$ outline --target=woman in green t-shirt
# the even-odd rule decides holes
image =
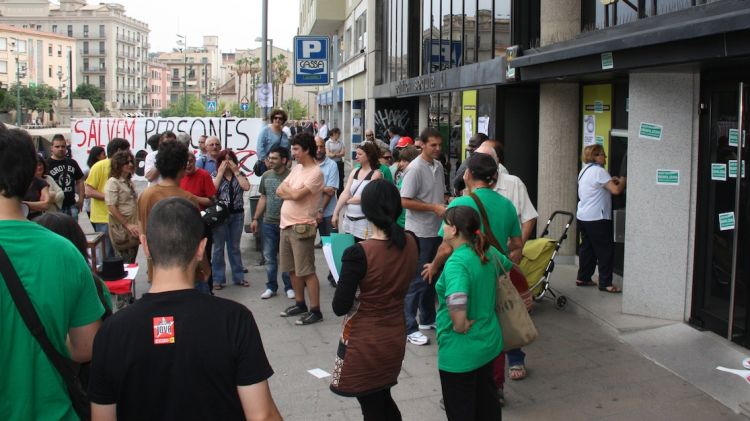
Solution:
[[[448,420],[501,420],[501,406],[497,397],[492,375],[492,361],[501,353],[503,346],[502,333],[495,315],[496,279],[501,272],[500,263],[509,271],[512,266],[510,260],[494,249],[480,231],[480,217],[475,210],[467,206],[457,206],[446,210],[443,220],[444,240],[452,246],[453,250],[436,285],[438,308],[436,322],[438,346],[438,364],[444,403]]]

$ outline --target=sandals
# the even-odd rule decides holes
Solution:
[[[213,286],[213,290],[218,290],[216,291],[224,289],[225,286],[222,284],[216,284]]]
[[[524,365],[514,365],[509,367],[509,378],[512,380],[522,380],[526,378],[527,374],[526,370]]]
[[[609,293],[616,294],[622,293],[622,289],[618,288],[617,286],[611,285],[603,288],[599,288],[600,291]]]
[[[585,287],[592,286],[596,285],[596,283],[590,280],[586,281],[576,280],[576,286],[581,287]]]
[[[235,284],[235,285],[243,287],[249,287],[250,285],[250,283],[244,280],[240,283]]]

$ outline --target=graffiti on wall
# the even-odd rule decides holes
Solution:
[[[394,126],[404,129],[409,134],[414,129],[415,121],[415,114],[417,106],[417,102],[407,98],[396,101],[390,100],[381,100],[376,103],[376,109],[374,115],[374,128],[377,136],[383,138],[387,137],[385,133],[389,127]]]

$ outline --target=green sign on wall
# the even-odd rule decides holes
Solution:
[[[651,123],[641,122],[639,130],[639,137],[641,138],[655,140],[661,140],[663,130],[663,126]]]
[[[679,170],[657,169],[656,176],[657,179],[656,182],[657,185],[680,185],[680,175]]]
[[[720,213],[718,216],[719,220],[719,229],[722,231],[731,230],[735,228],[735,218],[733,212],[728,212],[724,213]]]

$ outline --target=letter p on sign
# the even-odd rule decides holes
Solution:
[[[315,53],[321,52],[321,43],[318,41],[307,40],[302,42],[302,54],[304,58],[310,58]]]

